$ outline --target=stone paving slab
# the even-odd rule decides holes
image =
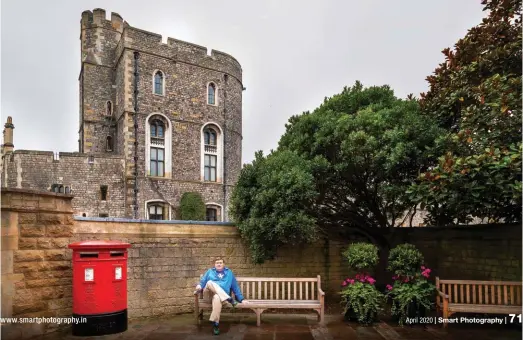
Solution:
[[[71,335],[70,331],[58,333],[53,333],[38,337],[31,340],[53,340],[57,339],[68,340],[161,340],[165,339],[186,340],[220,339],[225,340],[399,340],[403,339],[410,340],[518,340],[522,338],[521,328],[512,327],[510,328],[487,325],[451,325],[447,331],[438,326],[407,326],[401,327],[389,322],[380,322],[372,326],[365,327],[351,322],[345,322],[339,315],[326,315],[326,326],[320,326],[315,315],[303,315],[267,314],[262,316],[262,325],[257,328],[255,314],[223,314],[220,327],[221,333],[218,337],[211,334],[212,327],[209,322],[204,320],[201,325],[196,325],[192,315],[181,315],[168,318],[143,319],[130,321],[128,329],[125,333],[94,337],[76,337]]]

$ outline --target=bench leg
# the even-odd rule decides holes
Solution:
[[[262,309],[258,308],[253,310],[255,311],[255,312],[257,316],[257,326],[259,327],[261,324],[261,315],[265,309]]]

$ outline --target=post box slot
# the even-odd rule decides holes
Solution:
[[[110,255],[112,257],[120,256],[124,256],[124,252],[111,252]]]
[[[98,258],[98,253],[80,253],[80,258]]]

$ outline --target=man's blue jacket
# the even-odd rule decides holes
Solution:
[[[217,283],[227,294],[230,294],[231,288],[233,292],[237,301],[242,302],[244,298],[241,292],[236,279],[232,271],[228,267],[224,267],[223,271],[219,272],[214,268],[209,269],[203,276],[200,282],[200,286],[204,289],[208,281],[213,281]]]

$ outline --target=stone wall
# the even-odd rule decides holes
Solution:
[[[478,225],[447,227],[435,227],[401,228],[398,233],[395,243],[407,242],[412,243],[420,249],[425,257],[427,265],[433,269],[433,273],[443,279],[497,280],[522,281],[522,225],[515,225]]]
[[[200,223],[90,218],[73,217],[72,196],[19,189],[2,189],[2,317],[28,317],[39,316],[69,317],[72,312],[72,287],[71,250],[66,247],[73,242],[89,240],[117,240],[131,243],[128,264],[128,310],[130,318],[167,315],[193,312],[193,291],[201,274],[212,265],[212,257],[221,254],[237,276],[294,277],[313,277],[320,275],[328,303],[338,303],[337,296],[342,279],[352,274],[341,254],[350,243],[362,239],[354,237],[348,239],[323,241],[311,245],[280,249],[277,258],[262,265],[252,264],[248,250],[233,224],[204,222]],[[411,242],[418,246],[425,256],[427,264],[434,269],[434,274],[446,279],[486,279],[521,280],[521,226],[479,226],[454,228],[397,228],[394,243]],[[2,325],[2,338],[18,339],[55,330],[58,326],[51,324]]]

